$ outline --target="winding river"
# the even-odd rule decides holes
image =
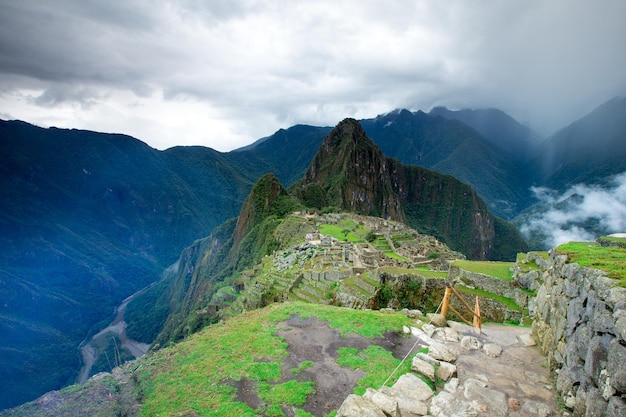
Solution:
[[[127,324],[124,320],[124,315],[126,307],[130,301],[150,288],[157,283],[154,283],[140,290],[123,300],[116,310],[116,315],[113,321],[105,328],[90,338],[89,341],[83,341],[79,346],[83,363],[76,383],[83,383],[87,381],[97,354],[97,350],[94,346],[93,342],[100,337],[108,333],[115,334],[120,338],[122,345],[128,349],[134,357],[138,357],[144,355],[150,347],[149,344],[138,342],[129,338],[126,334],[126,330]]]

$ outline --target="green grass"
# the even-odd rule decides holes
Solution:
[[[368,387],[380,388],[385,381],[396,367],[400,364],[400,360],[393,357],[392,353],[377,345],[371,345],[362,351],[355,348],[343,347],[339,348],[337,352],[339,356],[336,361],[339,365],[364,371],[368,374],[359,381],[353,391],[356,395],[363,395]],[[405,361],[402,366],[394,375],[388,383],[389,386],[393,385],[401,375],[410,372],[411,366],[411,361]]]
[[[292,373],[297,374],[304,370],[309,368],[310,367],[314,366],[314,363],[310,361],[306,360],[307,361],[303,361],[297,368],[292,368],[291,371]]]
[[[610,278],[616,279],[620,280],[620,286],[626,286],[626,249],[615,247],[603,247],[598,245],[594,242],[570,242],[556,247],[557,253],[567,255],[570,262],[577,263],[582,266],[599,269],[605,271]]]
[[[456,260],[451,265],[467,271],[478,273],[509,281],[512,279],[513,273],[511,270],[515,263],[509,262],[476,261],[460,260]]]
[[[401,313],[356,310],[320,305],[295,302],[273,305],[264,309],[251,311],[200,331],[179,344],[159,351],[138,361],[137,377],[142,401],[141,416],[165,416],[191,414],[217,416],[254,416],[257,412],[246,405],[236,401],[237,393],[231,382],[246,378],[258,382],[259,394],[267,404],[266,415],[278,414],[280,404],[302,405],[315,388],[311,381],[281,381],[281,372],[287,352],[287,345],[282,338],[276,336],[277,324],[298,313],[302,318],[313,317],[328,322],[331,328],[336,329],[343,335],[354,333],[369,338],[383,336],[386,331],[401,331],[403,325],[411,325],[411,320]],[[299,368],[311,366],[305,360]],[[380,351],[377,356],[385,356]]]
[[[420,267],[411,269],[406,268],[394,267],[381,267],[380,271],[386,272],[397,275],[412,275],[421,276],[427,278],[438,278],[442,279],[448,277],[448,272],[444,271],[433,271],[429,269],[424,269]]]
[[[340,226],[336,225],[327,224],[323,224],[318,228],[321,234],[333,237],[340,241],[347,242],[363,242],[363,239],[350,230]]]
[[[489,292],[480,289],[474,288],[470,288],[458,285],[454,287],[458,291],[463,294],[468,294],[486,298],[499,302],[506,305],[509,310],[518,311],[523,311],[522,307],[516,304],[514,300]],[[469,305],[474,305],[471,301],[466,299]]]

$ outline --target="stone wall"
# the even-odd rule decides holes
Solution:
[[[533,332],[542,351],[547,355],[550,364],[557,374],[556,388],[566,407],[576,416],[606,416],[613,417],[626,415],[626,331],[626,289],[618,286],[619,282],[608,278],[604,272],[568,263],[566,256],[551,251],[549,260],[542,263],[542,269],[537,275],[538,288],[534,308]]]

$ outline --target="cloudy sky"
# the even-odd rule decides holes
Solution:
[[[401,107],[426,110],[440,104],[454,109],[497,107],[546,135],[580,117],[612,97],[626,95],[626,1],[620,0],[385,0],[301,0],[195,0],[0,0],[0,119],[20,119],[42,126],[70,127],[130,134],[160,149],[176,145],[205,145],[225,152],[295,124],[333,125],[345,117],[368,118]]]

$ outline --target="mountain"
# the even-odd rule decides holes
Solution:
[[[468,125],[456,120],[430,115],[420,111],[413,113],[407,110],[398,110],[375,118],[361,121],[362,125],[368,136],[372,138],[385,155],[397,158],[405,164],[417,165],[453,176],[473,187],[494,213],[508,219],[513,217],[529,204],[531,197],[529,190],[531,182],[525,173],[523,164],[510,156],[511,152],[504,152]]]
[[[395,159],[387,158],[365,133],[359,122],[353,119],[345,119],[327,135],[301,181],[296,182],[288,192],[273,174],[266,174],[256,183],[246,201],[236,222],[231,219],[219,227],[208,237],[197,241],[183,251],[175,265],[166,272],[160,284],[139,297],[147,312],[137,308],[134,320],[132,310],[128,320],[133,323],[146,316],[159,316],[154,311],[164,304],[170,306],[166,320],[162,314],[158,323],[138,325],[133,337],[141,339],[156,332],[155,328],[164,321],[163,329],[155,341],[160,344],[179,339],[218,319],[218,307],[207,308],[219,288],[233,282],[244,269],[249,268],[280,247],[274,232],[285,216],[297,209],[316,208],[322,211],[344,211],[404,222],[421,233],[434,235],[453,249],[462,252],[475,259],[514,259],[518,252],[526,250],[525,242],[514,227],[493,215],[471,187],[449,176],[415,166],[405,166]]]
[[[506,153],[512,158],[517,161],[526,162],[533,157],[537,148],[544,139],[530,128],[520,123],[507,114],[497,109],[463,109],[455,111],[450,110],[444,107],[435,107],[428,114],[432,116],[439,116],[449,119],[457,120],[474,129],[501,151]]]
[[[539,149],[534,160],[534,168],[539,173],[535,184],[562,191],[575,184],[582,183],[590,184],[603,182],[607,178],[626,171],[626,98],[615,98],[603,104],[587,115],[559,131],[547,139]]]
[[[453,249],[464,253],[472,259],[511,259],[525,247],[523,240],[512,226],[493,216],[484,203],[471,187],[450,176],[416,166],[406,166],[395,159],[385,157],[382,152],[367,135],[359,123],[353,119],[345,119],[325,139],[304,177],[303,186],[317,184],[326,194],[329,205],[348,211],[402,221],[419,231],[437,237]]]

